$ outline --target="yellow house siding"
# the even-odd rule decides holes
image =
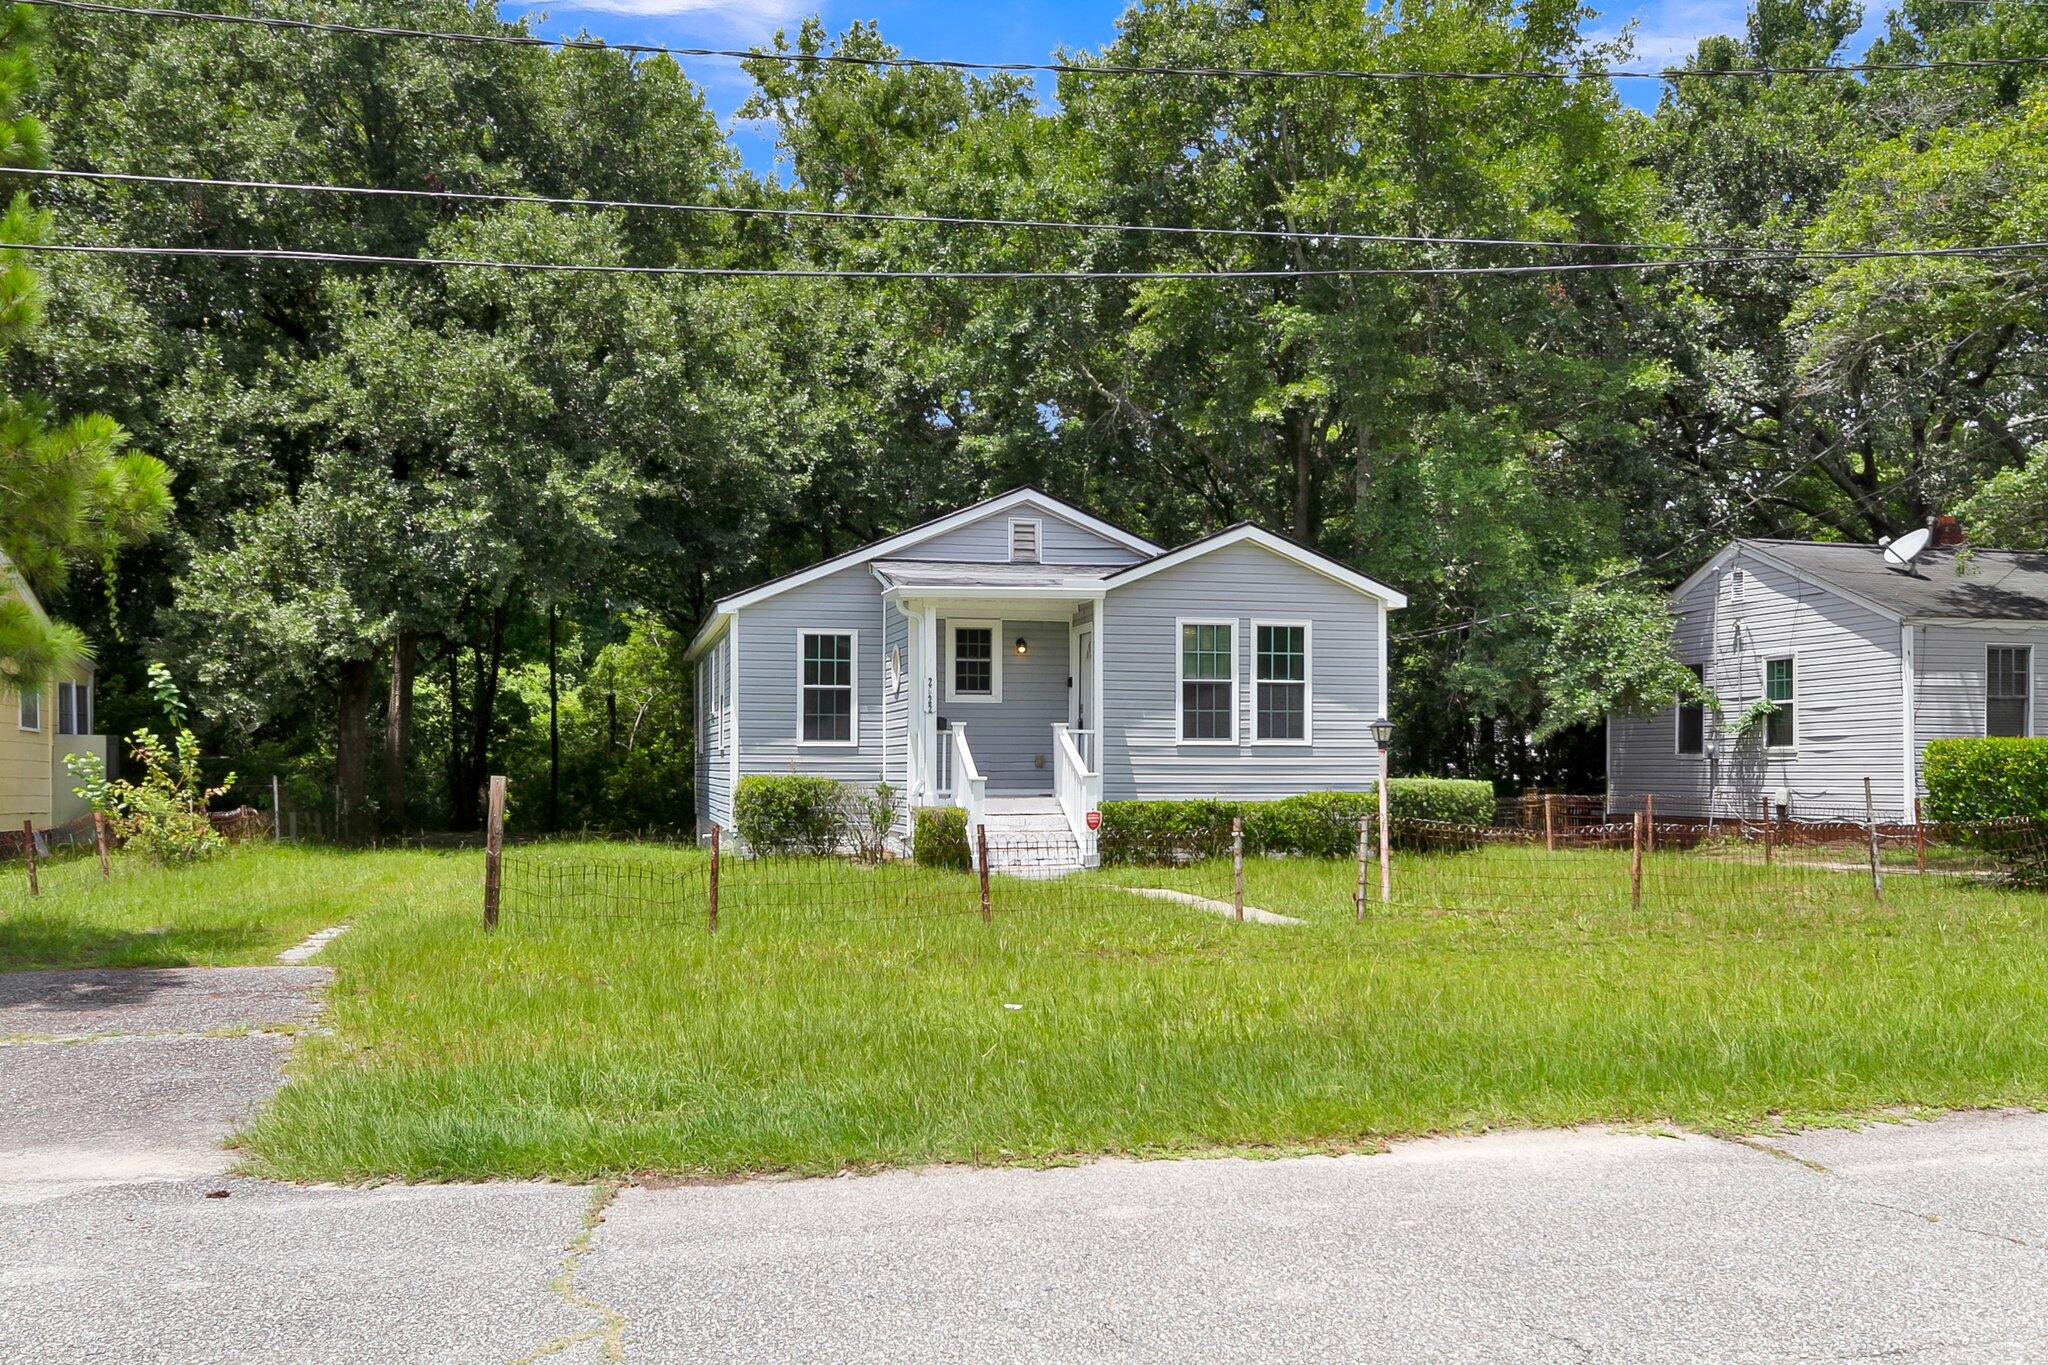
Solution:
[[[44,688],[41,710],[42,730],[31,732],[19,728],[19,699],[11,689],[5,690],[0,705],[0,828],[18,830],[24,819],[34,820],[38,827],[49,823],[52,810],[53,742],[55,685]]]

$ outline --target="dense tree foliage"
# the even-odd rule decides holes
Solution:
[[[558,821],[677,825],[687,821],[691,703],[680,651],[713,597],[977,497],[1031,481],[1170,543],[1249,517],[1408,589],[1395,668],[1400,761],[1412,770],[1525,782],[1596,783],[1603,711],[1665,704],[1690,678],[1662,651],[1659,592],[1735,533],[1873,537],[1955,509],[2022,536],[2039,525],[2047,270],[2040,256],[1789,260],[1744,249],[1934,247],[2048,239],[2048,84],[2030,68],[1672,82],[1647,116],[1602,82],[1266,81],[1069,74],[1041,94],[1017,76],[755,59],[745,116],[773,127],[780,173],[751,175],[675,63],[602,52],[355,38],[78,13],[55,18],[36,110],[68,167],[611,199],[1369,234],[1380,240],[1010,230],[55,182],[33,192],[54,233],[77,240],[646,264],[1289,273],[1251,280],[935,281],[723,280],[93,258],[38,263],[49,315],[6,359],[7,388],[97,413],[108,459],[131,431],[177,475],[172,534],[125,554],[102,647],[113,692],[151,656],[169,659],[242,773],[279,772],[357,825],[472,824],[484,774],[513,767],[528,798],[558,773]],[[1560,0],[1477,0],[1460,6],[1147,0],[1126,12],[1106,64],[1499,69],[1602,64],[1629,54],[1585,36],[1586,12]],[[1903,0],[1878,48],[1888,58],[2048,54],[2048,8]],[[1742,33],[1701,42],[1695,68],[1843,61],[1863,14],[1850,0],[1758,0]],[[1390,240],[1440,237],[1653,244],[1685,266],[1566,274],[1316,276],[1313,269],[1614,260],[1616,252]],[[476,32],[504,29],[490,3],[282,0],[268,11]],[[782,53],[892,54],[872,24],[833,35],[814,20],[777,39]],[[85,569],[71,598],[111,586]]]

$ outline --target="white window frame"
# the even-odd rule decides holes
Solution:
[[[19,690],[17,711],[18,727],[22,732],[40,733],[42,729],[41,704],[41,688]]]
[[[947,625],[944,670],[944,696],[948,703],[973,704],[994,704],[1002,701],[1003,667],[1002,623],[998,620],[980,619],[949,619]],[[986,693],[959,693],[956,688],[957,637],[961,629],[987,629],[990,637],[990,691]]]
[[[1803,670],[1797,650],[1759,657],[1759,697],[1769,699],[1769,667],[1771,663],[1783,660],[1790,661],[1792,668],[1792,734],[1790,744],[1771,745],[1768,738],[1769,722],[1765,721],[1765,749],[1766,753],[1795,754],[1798,748],[1801,716],[1803,709],[1801,690]]]
[[[56,712],[56,733],[62,736],[91,735],[92,684],[69,680],[57,682],[55,690]]]
[[[1039,518],[1009,518],[1007,525],[1007,538],[1008,560],[1013,563],[1044,563],[1044,521]],[[1017,554],[1017,528],[1026,525],[1033,527],[1034,558],[1020,561]]]
[[[1240,741],[1240,719],[1243,708],[1243,698],[1240,683],[1240,659],[1242,652],[1241,624],[1238,618],[1176,617],[1173,628],[1172,646],[1175,663],[1174,710],[1175,743],[1183,747],[1236,747]],[[1232,731],[1226,739],[1189,739],[1185,737],[1184,715],[1185,655],[1182,642],[1184,629],[1189,626],[1224,626],[1231,630],[1230,671],[1231,702],[1228,711]],[[1208,679],[1198,679],[1194,681],[1220,681]]]
[[[2034,713],[2036,703],[2034,670],[2034,647],[2030,644],[2004,644],[1992,643],[1986,645],[1985,699],[1985,735],[1989,738],[1990,680],[1989,654],[1994,649],[2019,650],[2026,659],[2021,672],[2026,688],[2022,712],[2022,738],[2030,738],[2035,736]]]
[[[1314,669],[1313,622],[1309,620],[1253,618],[1249,623],[1248,653],[1252,664],[1251,686],[1246,695],[1250,742],[1261,747],[1306,747],[1314,743]],[[1258,676],[1259,658],[1258,633],[1263,628],[1300,628],[1303,632],[1303,736],[1298,739],[1263,739],[1258,732],[1258,690],[1264,680]]]
[[[1707,706],[1701,702],[1701,746],[1699,752],[1689,752],[1682,749],[1682,714],[1686,703],[1681,700],[1674,705],[1673,755],[1677,758],[1689,761],[1703,761],[1708,747],[1707,722]],[[1681,661],[1683,666],[1690,670],[1698,670],[1699,681],[1704,689],[1707,664],[1702,661]],[[1795,662],[1794,678],[1796,691],[1797,679],[1797,667]]]
[[[860,742],[859,629],[831,626],[799,628],[796,633],[796,736],[799,746],[805,748],[857,748]],[[804,738],[804,694],[810,690],[837,690],[836,686],[808,685],[804,679],[805,646],[807,637],[843,636],[848,638],[850,667],[849,698],[850,717],[849,738],[844,740],[813,740]]]

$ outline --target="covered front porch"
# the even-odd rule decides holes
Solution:
[[[953,804],[966,811],[969,829],[988,827],[992,866],[1003,867],[1000,845],[1060,830],[1071,840],[1077,863],[1093,863],[1095,840],[1086,818],[1101,802],[1099,745],[1093,722],[1101,707],[1098,628],[1101,580],[1110,567],[884,561],[875,566],[883,587],[892,688],[903,693],[904,777],[910,807]]]

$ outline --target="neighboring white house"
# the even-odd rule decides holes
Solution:
[[[1242,524],[1170,551],[1031,488],[999,496],[719,601],[690,648],[697,665],[697,813],[699,828],[731,828],[733,789],[746,774],[810,773],[866,786],[886,780],[906,795],[906,808],[957,803],[996,834],[1004,821],[1056,831],[1084,858],[1094,847],[1085,817],[1104,800],[1221,796],[1256,798],[1371,787],[1378,767],[1370,723],[1385,712],[1387,617],[1406,597],[1322,554],[1259,528]]]
[[[1672,593],[1677,656],[1698,670],[1720,708],[1676,707],[1653,717],[1610,716],[1606,746],[1610,803],[1616,809],[1639,809],[1643,795],[1655,795],[1659,815],[1749,814],[1782,793],[1794,806],[1861,809],[1868,776],[1880,814],[1909,816],[1924,790],[1920,768],[1925,746],[1937,738],[2048,734],[2043,670],[2048,667],[2048,554],[1962,547],[1959,528],[1938,524],[1934,544],[1905,569],[1888,565],[1879,546],[1744,539],[1728,545]],[[1743,735],[1738,726],[1762,698],[1775,703],[1770,715]]]

